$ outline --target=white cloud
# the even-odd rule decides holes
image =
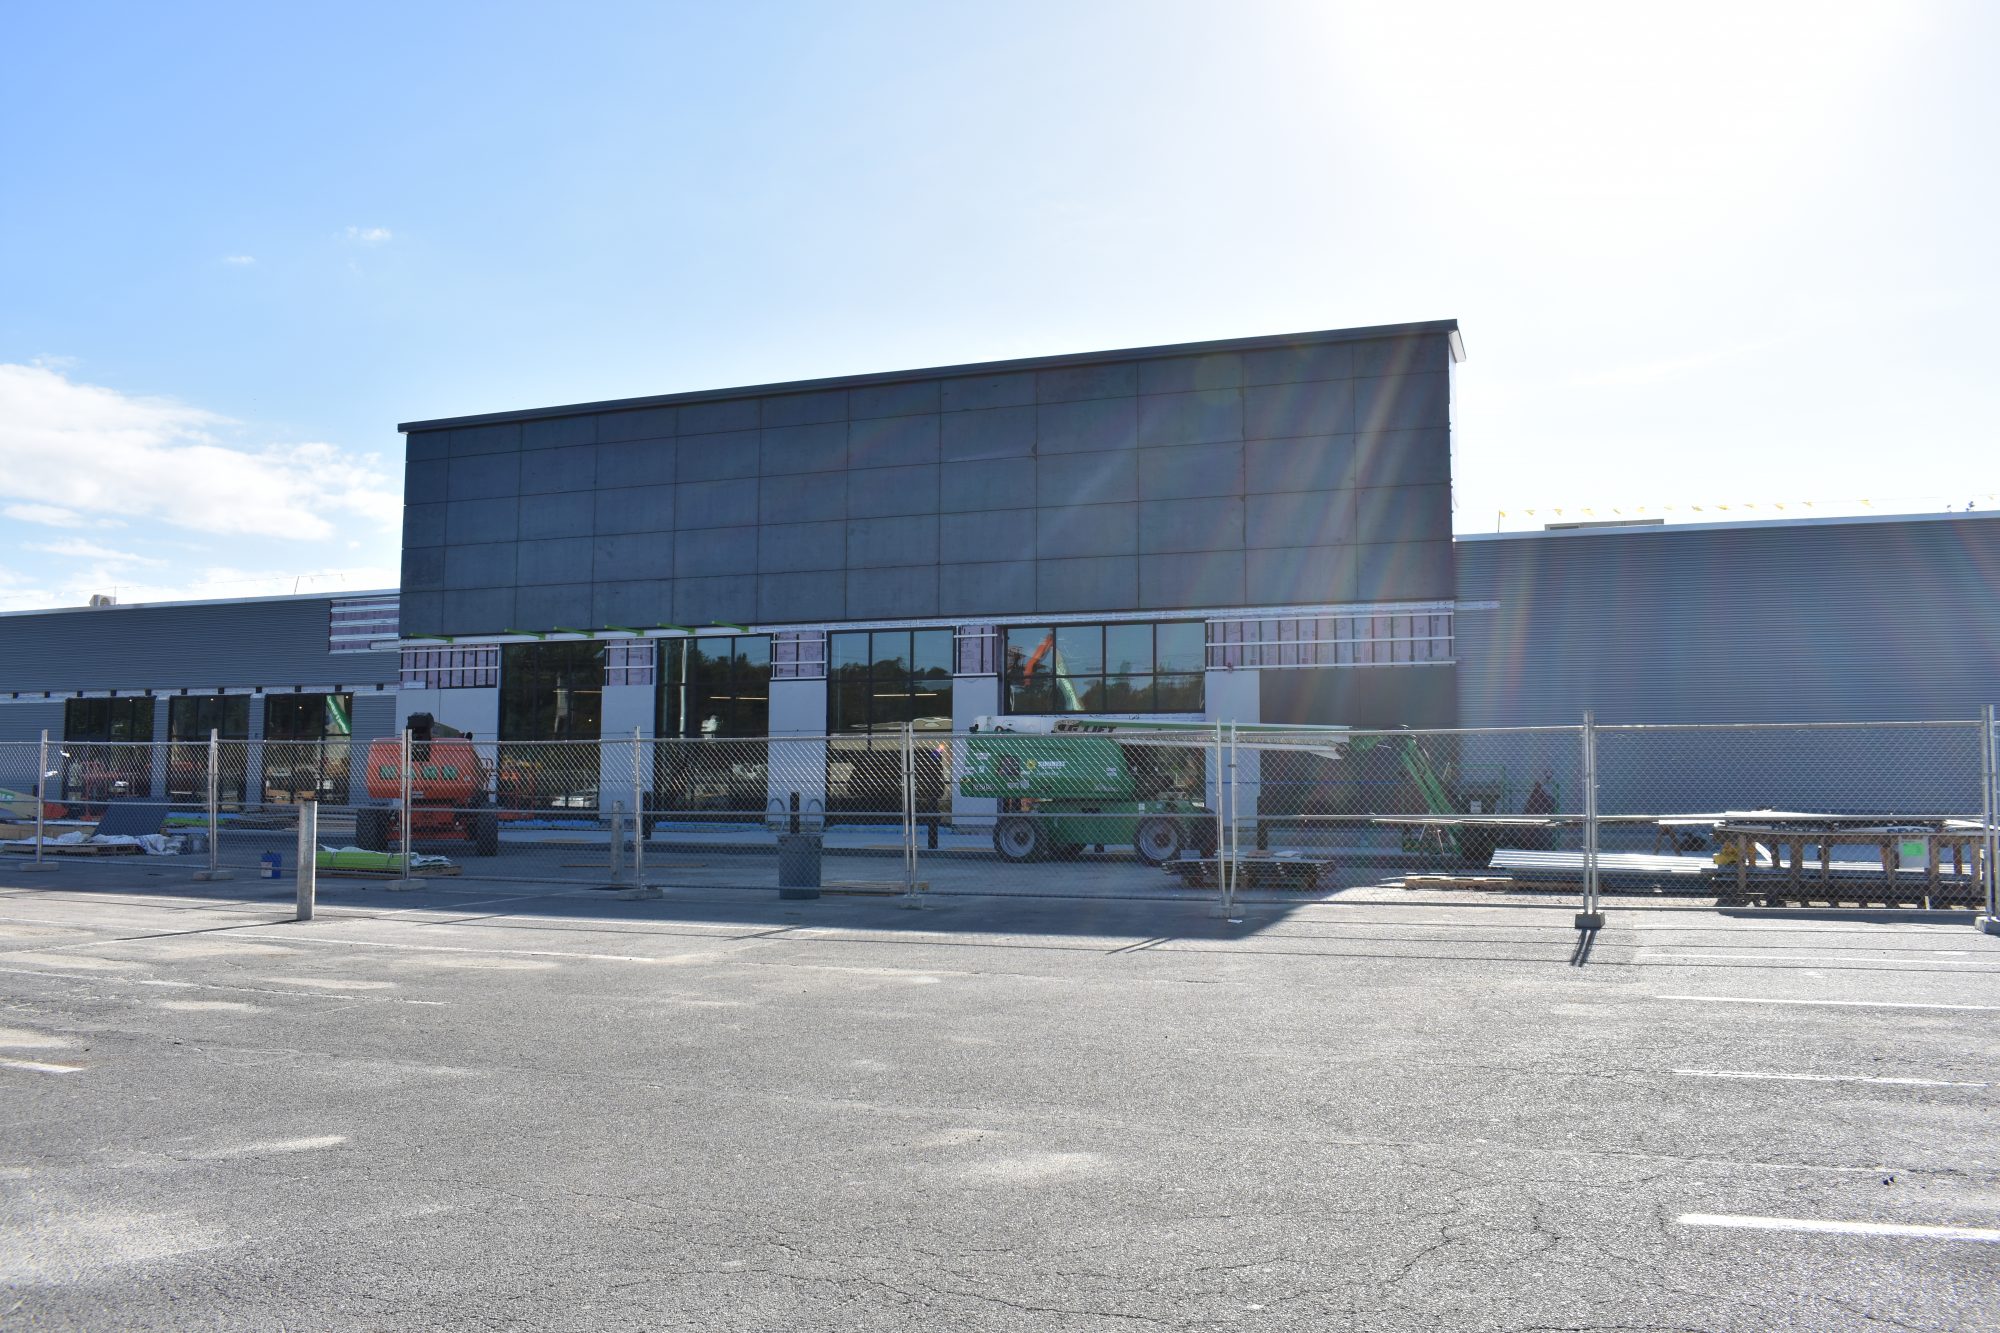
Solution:
[[[345,236],[348,240],[370,245],[384,244],[393,238],[391,230],[385,227],[360,227],[351,225],[346,228]]]
[[[26,549],[74,559],[93,560],[119,564],[157,565],[165,562],[160,559],[107,547],[81,538],[67,538],[55,542],[29,544]]]
[[[397,521],[402,497],[377,456],[352,454],[328,443],[271,444],[246,448],[218,438],[234,424],[218,414],[165,399],[132,397],[107,388],[74,382],[52,368],[0,363],[0,500],[110,519],[149,519],[212,534],[250,534],[297,540],[325,540],[359,524],[388,529]]]
[[[83,516],[72,510],[56,506],[39,504],[10,504],[0,508],[0,515],[14,520],[46,526],[69,528],[86,526],[88,522]]]
[[[246,255],[230,255],[223,258],[223,263],[234,266],[248,266],[253,265],[257,262],[254,256]]]

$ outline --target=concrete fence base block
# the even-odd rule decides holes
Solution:
[[[236,877],[234,871],[227,869],[217,869],[213,870],[203,870],[195,872],[192,877],[196,881],[207,882],[232,880]]]
[[[1574,919],[1575,929],[1580,931],[1591,930],[1602,930],[1605,925],[1605,916],[1601,913],[1577,913]]]
[[[420,878],[413,878],[406,881],[389,881],[384,886],[390,891],[395,892],[421,890],[427,887],[427,881]]]
[[[1976,919],[1976,926],[1983,932],[1994,935],[2000,935],[2000,917],[1981,916]]]
[[[661,887],[648,885],[628,889],[618,894],[621,900],[631,901],[664,899],[665,895]]]

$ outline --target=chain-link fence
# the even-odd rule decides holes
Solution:
[[[1604,849],[1601,870],[1610,884],[1642,891],[1714,898],[1723,905],[1982,906],[1991,821],[1991,758],[1977,721],[1842,724],[1743,724],[1723,726],[1606,726],[1597,728]],[[1668,876],[1670,860],[1707,862],[1701,879]]]
[[[237,740],[0,744],[0,842],[12,860],[114,865],[129,857],[177,857],[190,872],[240,878],[290,875],[300,799],[317,800],[321,875],[391,881],[454,879],[580,889],[763,888],[908,896],[963,894],[1117,898],[1211,896],[1222,909],[1243,901],[1494,901],[1494,896],[1597,908],[1658,898],[1738,905],[1989,907],[1993,883],[2000,734],[1990,715],[1981,721],[1700,726],[1591,725],[1422,731],[1030,718],[964,734],[907,725],[860,736],[509,742],[403,735],[359,745]]]

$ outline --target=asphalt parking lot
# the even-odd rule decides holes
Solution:
[[[288,885],[36,877],[0,870],[0,1324],[35,1328],[1126,1329],[1149,1327],[1410,1330],[1990,1328],[2000,1321],[2000,943],[1963,919],[1622,910],[1582,949],[1566,905],[1356,901],[1253,905],[1239,925],[1211,918],[1203,901],[938,898],[911,912],[891,900],[678,890],[655,902],[466,885],[412,894],[327,882],[313,923],[290,922]]]

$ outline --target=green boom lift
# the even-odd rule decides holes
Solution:
[[[965,743],[960,795],[1001,801],[993,836],[996,853],[1014,863],[1073,856],[1089,845],[1130,845],[1140,860],[1158,866],[1190,850],[1213,856],[1217,838],[1216,813],[1204,802],[1205,758],[1214,751],[1215,723],[1015,716],[979,719]],[[1233,729],[1239,750],[1352,761],[1387,746],[1429,815],[1471,816],[1498,811],[1505,784],[1471,786],[1433,760],[1415,734],[1378,733],[1351,734],[1346,727],[1237,724]],[[1483,863],[1492,851],[1496,831],[1472,824],[1442,826],[1432,833],[1462,859]]]

